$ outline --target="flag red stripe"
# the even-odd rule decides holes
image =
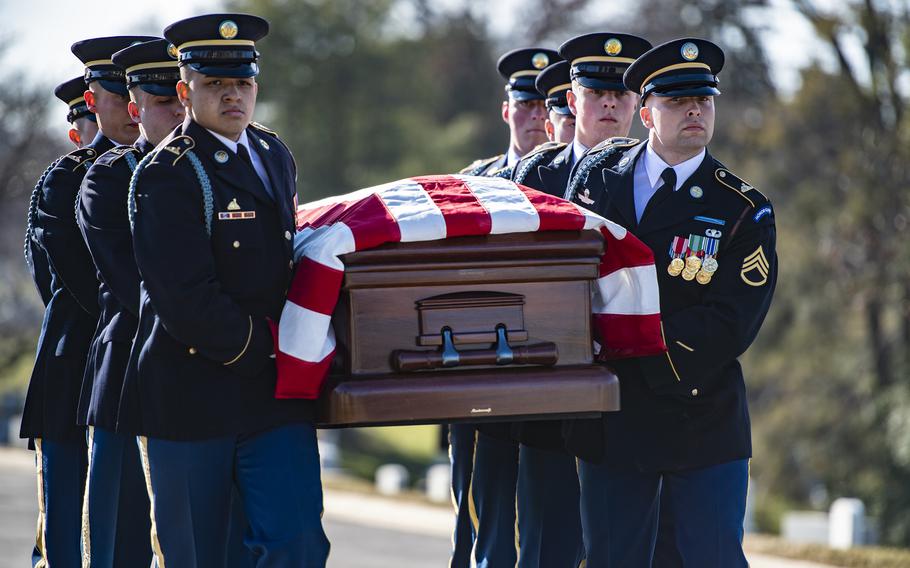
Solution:
[[[653,251],[629,232],[621,241],[615,238],[608,228],[601,226],[600,231],[604,238],[604,253],[601,258],[601,263],[599,269],[599,276],[602,277],[619,269],[654,265]]]
[[[470,235],[482,235],[489,234],[492,228],[492,221],[489,214],[464,182],[452,176],[425,176],[412,178],[421,185],[442,213],[446,224],[446,238]]]
[[[319,263],[304,256],[299,262],[288,293],[288,300],[297,305],[322,314],[331,316],[334,310],[342,284],[344,273]]]
[[[574,205],[562,199],[516,183],[517,188],[524,193],[526,197],[538,213],[540,224],[538,231],[561,230],[580,230],[584,228],[585,218]]]
[[[644,315],[599,314],[593,314],[593,328],[595,339],[601,346],[599,359],[606,360],[653,355],[662,353],[667,350],[660,332],[660,313]]]

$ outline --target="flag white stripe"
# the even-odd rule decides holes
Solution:
[[[279,339],[279,351],[305,361],[314,362],[320,361],[330,354],[335,347],[335,336],[331,323],[331,316],[312,311],[289,301],[285,305],[281,315]],[[318,340],[323,337],[323,341]]]
[[[596,280],[594,284],[594,292],[592,300],[592,312],[600,314],[633,315],[651,315],[660,313],[659,294],[655,265],[621,268]]]
[[[399,228],[402,242],[412,242],[436,240],[446,238],[446,224],[442,213],[439,208],[419,183],[413,180],[404,180],[392,184],[388,184],[379,195],[397,223]]]
[[[479,202],[489,214],[491,219],[491,234],[519,233],[537,231],[540,225],[539,214],[523,192],[519,190],[513,182],[500,178],[469,176],[456,176],[464,182]]]

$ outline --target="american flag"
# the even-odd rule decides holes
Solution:
[[[600,346],[599,359],[604,360],[657,354],[666,350],[660,328],[659,294],[653,256],[651,250],[622,227],[572,203],[504,179],[455,175],[441,175],[409,178],[298,206],[295,245],[296,271],[279,324],[274,327],[278,377],[275,397],[317,399],[337,346],[330,320],[340,292],[345,269],[340,256],[392,242],[430,241],[461,236],[563,230],[599,229],[605,240],[605,252],[601,259],[598,279],[592,285],[592,309],[594,335]]]

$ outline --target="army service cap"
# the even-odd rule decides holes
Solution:
[[[237,78],[250,78],[259,74],[258,62],[259,56],[254,43],[267,35],[269,30],[269,23],[264,19],[254,15],[234,13],[221,13],[200,16],[181,20],[165,28],[164,33],[165,38],[177,47],[179,65],[186,66],[204,75]]]
[[[595,32],[570,39],[560,46],[559,54],[571,64],[570,73],[571,79],[590,89],[624,91],[623,74],[633,62],[652,47],[651,43],[644,39],[635,35],[607,32]]]
[[[72,123],[76,120],[83,117],[87,117],[93,121],[96,121],[95,114],[89,110],[84,97],[84,93],[86,89],[86,84],[83,76],[78,76],[59,85],[55,88],[54,93],[56,97],[68,105],[68,112],[66,116],[67,122]]]
[[[630,90],[640,93],[643,100],[649,95],[668,97],[689,96],[714,96],[720,94],[717,75],[723,67],[725,58],[722,49],[710,41],[698,38],[681,38],[660,45],[647,52],[628,68],[624,75],[624,83]]]
[[[568,105],[566,94],[571,88],[570,67],[569,62],[562,60],[547,67],[536,77],[535,86],[539,93],[545,97],[547,109],[561,115],[572,115],[571,111]]]
[[[154,40],[133,45],[114,53],[112,57],[113,63],[125,71],[127,88],[137,87],[151,94],[161,96],[176,96],[176,84],[180,79],[177,57],[178,53],[176,47],[165,39],[158,38]]]
[[[152,36],[113,36],[88,39],[74,43],[71,47],[71,51],[85,65],[85,73],[84,80],[86,84],[96,81],[106,90],[126,97],[127,91],[124,71],[113,63],[111,54],[131,45],[156,39]]]
[[[511,99],[520,101],[529,100],[541,100],[545,98],[538,91],[535,86],[536,77],[548,66],[562,59],[556,51],[549,49],[532,47],[518,49],[510,51],[501,56],[497,63],[497,68],[502,77],[508,81],[505,88],[508,95]]]

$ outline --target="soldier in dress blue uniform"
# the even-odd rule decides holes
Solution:
[[[113,54],[112,62],[125,71],[130,100],[127,108],[129,115],[139,126],[140,135],[134,144],[117,146],[97,158],[83,179],[77,215],[81,231],[98,271],[100,319],[87,361],[78,414],[79,423],[88,426],[89,463],[82,531],[83,558],[93,567],[148,566],[152,561],[148,499],[134,433],[116,433],[118,405],[127,362],[137,326],[139,310],[139,277],[134,258],[127,208],[127,196],[131,176],[141,158],[184,120],[185,112],[176,95],[176,84],[179,78],[175,48],[163,38],[130,46]]]
[[[177,47],[181,76],[176,92],[187,110],[187,120],[140,162],[132,179],[133,245],[141,280],[139,324],[122,392],[117,428],[139,434],[140,452],[152,508],[152,546],[159,566],[224,566],[233,485],[238,485],[249,521],[245,542],[260,566],[325,566],[329,545],[321,524],[322,494],[312,401],[275,399],[276,370],[271,325],[278,322],[293,273],[293,239],[295,228],[296,169],[291,153],[274,132],[252,122],[257,92],[258,56],[254,42],[268,34],[268,24],[263,18],[241,14],[213,14],[181,20],[165,29],[165,38]]]
[[[562,198],[574,165],[588,147],[608,138],[628,136],[638,97],[622,85],[622,74],[630,63],[649,49],[652,44],[641,38],[625,34],[599,32],[573,38],[560,46],[560,54],[567,59],[545,69],[536,80],[537,88],[547,99],[548,106],[575,112],[576,132],[585,142],[572,139],[544,144],[521,159],[513,172],[512,180]],[[520,444],[518,508],[520,538],[520,566],[578,567],[584,557],[579,502],[579,486],[574,456],[564,451],[562,444],[562,423],[558,421],[537,421],[517,424],[513,431]]]
[[[71,126],[68,135],[71,142],[79,149],[93,140],[97,134],[98,128],[97,121],[94,113],[89,110],[84,96],[86,85],[84,76],[79,76],[58,85],[54,92],[56,97],[66,103],[69,108],[66,118]]]
[[[547,111],[547,119],[544,124],[548,142],[570,143],[574,137],[575,117],[568,105],[566,94],[571,89],[570,66],[567,61],[558,61],[544,69],[535,80],[535,88],[546,97],[545,104]]]
[[[450,455],[452,466],[452,486],[456,515],[451,568],[466,568],[472,565],[472,554],[477,567],[514,566],[517,560],[515,491],[517,482],[518,446],[510,437],[508,424],[486,425],[481,432],[474,424],[454,424],[449,427]],[[510,127],[510,145],[506,154],[475,161],[458,173],[469,175],[511,177],[512,169],[522,156],[546,140],[545,122],[547,117],[544,98],[535,88],[536,77],[551,63],[560,60],[555,50],[533,47],[513,50],[501,56],[497,64],[498,71],[506,81],[505,90],[507,99],[502,103],[502,118]]]
[[[632,64],[624,75],[625,86],[642,95],[640,118],[649,132],[649,140],[630,148],[612,147],[587,155],[579,169],[586,173],[578,184],[569,188],[578,202],[625,226],[655,252],[664,338],[669,350],[664,355],[614,362],[621,386],[622,410],[595,423],[579,421],[570,425],[567,444],[580,458],[583,526],[588,566],[685,566],[724,567],[747,566],[741,547],[751,445],[749,415],[739,357],[753,341],[770,306],[777,276],[774,213],[766,197],[713,158],[705,149],[713,134],[715,97],[720,94],[717,77],[725,58],[720,47],[703,39],[683,38],[655,47]],[[675,554],[654,559],[659,516],[661,529],[671,527]],[[588,161],[599,165],[586,169]]]
[[[33,235],[49,261],[52,297],[46,310],[34,370],[27,393],[20,436],[33,439],[40,468],[39,515],[41,520],[33,561],[36,565],[42,562],[58,567],[79,565],[81,511],[87,461],[85,429],[77,425],[76,416],[79,392],[87,353],[99,314],[95,268],[79,232],[75,216],[75,208],[81,180],[92,161],[116,143],[131,143],[139,131],[128,126],[129,119],[126,113],[126,88],[122,72],[113,65],[110,59],[113,52],[145,37],[126,36],[85,40],[72,45],[72,51],[86,65],[84,98],[88,109],[96,114],[99,131],[93,142],[62,157],[45,177],[36,205]]]

